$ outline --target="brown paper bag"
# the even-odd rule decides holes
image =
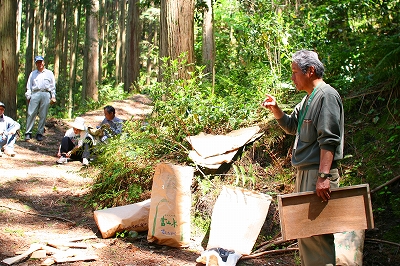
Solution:
[[[209,240],[207,246],[207,250],[214,248],[221,248],[234,251],[242,255],[250,254],[257,238],[265,221],[272,198],[268,195],[259,193],[241,188],[224,186],[214,205],[211,221]]]
[[[183,166],[161,163],[156,167],[152,185],[151,202],[149,218],[149,228],[147,237],[148,241],[153,243],[175,247],[184,247],[189,245],[190,237],[190,220],[191,198],[191,193],[190,188],[194,172],[193,168],[188,166]]]
[[[94,219],[101,233],[103,238],[108,238],[114,236],[117,232],[121,232],[125,230],[133,230],[139,232],[148,230],[148,219],[150,207],[150,199],[137,203],[118,207],[95,211],[94,212]]]

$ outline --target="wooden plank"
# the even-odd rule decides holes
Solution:
[[[5,259],[2,261],[4,264],[11,265],[19,262],[25,259],[29,256],[34,252],[42,248],[42,245],[38,244],[32,244],[28,250],[17,256]]]
[[[68,262],[84,261],[97,260],[98,258],[98,256],[96,255],[81,255],[83,256],[79,256],[64,258],[57,258],[56,257],[55,262],[59,263]]]
[[[331,198],[328,202],[324,202],[316,194],[316,192],[304,192],[282,195],[278,195],[278,206],[280,214],[280,218],[282,237],[285,240],[309,237],[315,235],[374,228],[371,200],[370,199],[370,193],[368,183],[361,185],[332,189]]]
[[[48,242],[47,245],[54,247],[58,249],[64,249],[64,247],[71,248],[80,248],[84,249],[88,248],[88,244],[84,243],[68,242],[62,242],[58,241],[56,242]]]

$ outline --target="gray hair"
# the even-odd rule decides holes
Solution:
[[[315,73],[318,78],[322,78],[322,77],[324,73],[324,67],[323,63],[319,60],[318,55],[316,52],[307,50],[300,50],[295,53],[292,57],[292,61],[298,65],[301,70],[304,74],[305,74],[311,65],[315,68]]]

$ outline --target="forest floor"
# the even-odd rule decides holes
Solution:
[[[65,262],[61,265],[123,265],[130,266],[139,265],[143,266],[152,265],[174,266],[185,265],[202,265],[195,262],[203,249],[201,245],[202,239],[191,239],[190,247],[180,249],[154,245],[147,242],[147,232],[141,232],[136,239],[122,238],[115,238],[103,239],[93,218],[93,209],[84,206],[84,197],[89,191],[93,180],[83,173],[91,168],[86,169],[77,161],[61,165],[56,164],[58,147],[61,139],[72,121],[66,120],[58,120],[50,118],[47,122],[44,140],[40,142],[33,137],[30,141],[25,141],[23,136],[17,141],[15,149],[17,154],[14,158],[3,155],[0,160],[0,266],[4,259],[16,256],[21,252],[28,250],[33,243],[47,244],[56,241],[67,241],[73,238],[95,237],[76,242],[87,245],[85,249],[80,248],[80,254],[87,255],[96,255],[98,259],[86,261]],[[141,119],[152,110],[148,99],[140,95],[121,101],[116,101],[111,103],[116,109],[117,116],[124,119]],[[283,254],[271,259],[259,258],[241,261],[238,265],[293,265],[293,254]],[[101,109],[81,115],[85,120],[87,125],[97,126],[104,117],[103,110]],[[23,260],[16,265],[42,265],[46,258]]]

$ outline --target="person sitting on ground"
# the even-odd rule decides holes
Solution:
[[[13,157],[17,154],[14,151],[14,146],[16,139],[17,132],[20,128],[20,124],[4,114],[5,108],[5,104],[1,102],[0,103],[0,146],[1,148],[0,153],[0,157],[2,156],[2,152],[3,150],[6,155]]]
[[[104,114],[105,118],[104,119],[97,128],[98,129],[93,130],[92,128],[89,128],[89,132],[94,136],[101,138],[101,142],[106,142],[107,139],[119,134],[122,132],[123,120],[117,117],[116,118],[115,112],[116,114],[115,108],[112,106],[108,105],[103,108],[104,110]]]
[[[68,162],[68,159],[73,160],[77,160],[81,161],[83,165],[87,166],[89,164],[90,150],[93,144],[93,140],[92,136],[88,132],[85,123],[84,118],[78,116],[73,123],[71,128],[67,130],[61,142],[57,156],[60,157],[57,161],[58,164],[63,164]]]

